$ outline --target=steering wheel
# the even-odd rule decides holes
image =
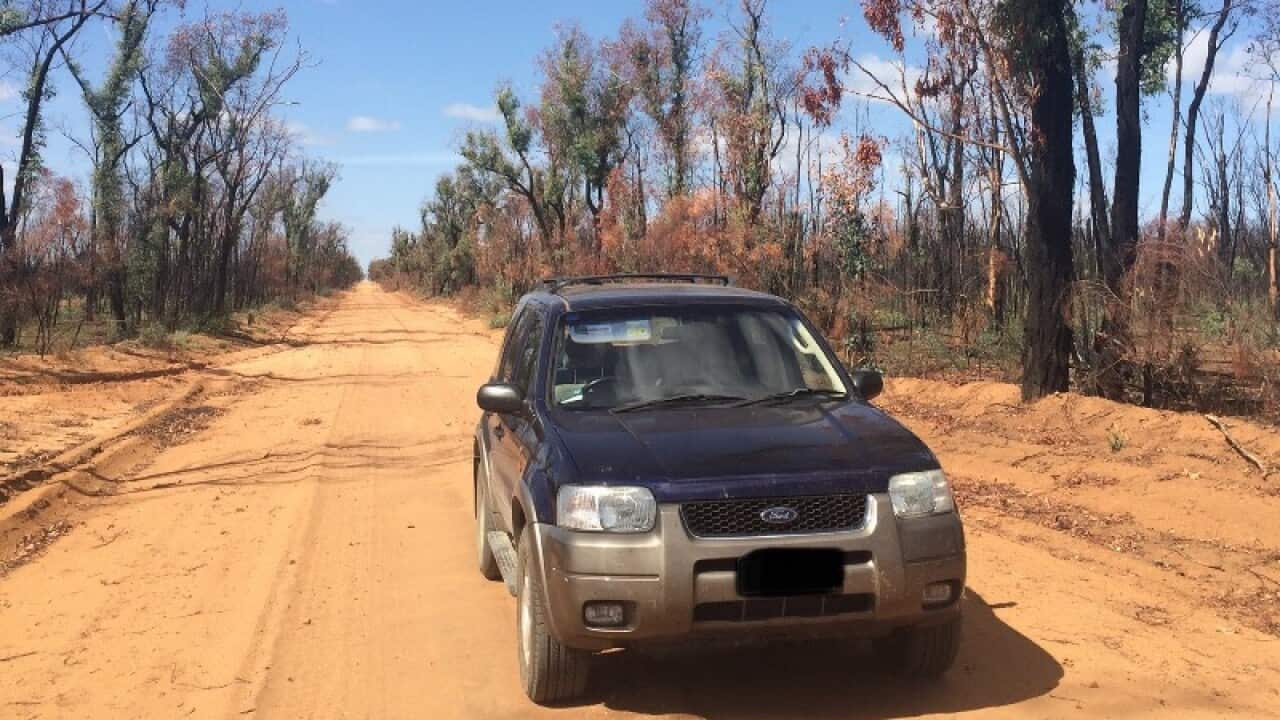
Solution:
[[[611,397],[615,394],[617,377],[612,376],[607,376],[594,379],[584,384],[581,389],[581,393],[584,405],[591,406],[598,405],[594,401],[597,397],[603,395]],[[612,402],[607,402],[606,404],[612,404]]]

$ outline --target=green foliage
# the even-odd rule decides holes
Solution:
[[[132,0],[121,11],[119,24],[121,32],[114,56],[99,87],[95,89],[87,82],[78,66],[72,61],[68,65],[81,88],[93,121],[98,149],[98,156],[92,174],[93,203],[101,242],[117,243],[125,208],[123,180],[120,173],[126,147],[123,121],[132,86],[143,62],[146,33],[155,9],[155,3]]]
[[[316,221],[319,202],[327,193],[337,176],[337,166],[323,162],[307,162],[290,171],[282,183],[273,188],[277,193],[289,256],[290,285],[296,286],[308,283],[308,278],[303,277],[305,268],[311,265],[311,261],[320,248],[320,235]],[[310,278],[310,289],[317,290],[321,284]]]
[[[14,31],[15,28],[27,20],[28,15],[25,8],[18,7],[13,4],[11,0],[5,0],[0,6],[0,36],[6,35]]]
[[[562,33],[548,60],[540,113],[544,139],[553,157],[563,158],[574,176],[579,176],[586,182],[586,200],[596,212],[609,174],[622,160],[621,127],[625,121],[631,92],[618,73],[602,67],[590,40],[577,27]]]
[[[1003,54],[1023,94],[1032,95],[1040,85],[1040,75],[1045,69],[1045,60],[1055,57],[1050,48],[1054,40],[1055,24],[1066,20],[1063,15],[1065,3],[1060,0],[1048,2],[1044,0],[997,0],[993,23],[995,37],[1002,45]],[[1072,31],[1068,25],[1067,32],[1069,42]]]
[[[385,264],[378,267],[381,280],[397,277],[406,278],[413,286],[435,295],[449,295],[477,283],[475,250],[482,229],[481,220],[496,202],[503,186],[491,176],[465,164],[452,173],[438,178],[434,194],[422,205],[420,230],[416,233],[400,228],[393,229],[390,255]]]
[[[1190,18],[1197,17],[1201,11],[1197,0],[1146,0],[1146,14],[1144,20],[1142,53],[1139,82],[1141,91],[1144,95],[1153,96],[1164,92],[1168,86],[1166,69],[1172,60]],[[1098,41],[1092,39],[1086,29],[1075,22],[1071,30],[1071,41],[1074,49],[1077,45],[1082,45],[1090,72],[1099,70],[1107,51]],[[1113,42],[1117,42],[1120,22],[1128,0],[1106,4],[1110,17],[1110,30]],[[1179,16],[1179,3],[1183,5]],[[1095,104],[1100,105],[1099,99],[1095,99]]]
[[[862,277],[868,268],[868,257],[865,249],[869,233],[864,214],[857,207],[849,208],[843,207],[838,203],[833,203],[829,222],[834,243],[839,252],[840,268],[842,276],[852,279]]]
[[[870,366],[875,364],[874,356],[877,348],[877,339],[873,329],[872,321],[867,317],[852,311],[848,320],[849,331],[844,339],[843,346],[845,356],[861,367]]]
[[[1177,44],[1181,42],[1187,19],[1199,13],[1199,5],[1192,0],[1147,0],[1147,13],[1144,25],[1144,53],[1142,62],[1140,84],[1144,95],[1153,96],[1164,92],[1167,86],[1166,68],[1176,52]],[[1183,4],[1180,24],[1178,8],[1179,3]]]
[[[144,346],[163,349],[168,347],[169,339],[169,334],[166,328],[161,323],[155,322],[150,322],[143,325],[137,332],[137,341]]]
[[[1217,304],[1202,308],[1194,313],[1200,335],[1206,340],[1219,341],[1226,337],[1231,320],[1225,309]]]
[[[1261,298],[1236,298],[1198,304],[1190,309],[1190,318],[1198,335],[1197,344],[1228,343],[1254,349],[1274,348],[1280,345],[1280,327],[1273,321],[1267,302]]]
[[[667,197],[676,197],[686,193],[690,179],[692,123],[691,91],[696,60],[695,54],[701,38],[700,22],[708,12],[689,0],[651,0],[646,15],[653,32],[647,37],[635,37],[627,44],[632,77],[644,111],[654,123],[668,160],[663,169]]]

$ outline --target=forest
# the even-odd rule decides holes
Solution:
[[[544,276],[635,271],[712,271],[793,300],[837,342],[849,361],[906,375],[936,371],[1014,379],[1027,400],[1070,389],[1148,405],[1274,414],[1280,411],[1275,158],[1272,135],[1273,90],[1280,73],[1280,26],[1273,0],[1122,0],[1096,4],[1062,0],[866,0],[850,3],[850,22],[892,50],[894,62],[874,64],[842,28],[829,28],[830,41],[797,47],[774,34],[775,18],[798,8],[765,0],[737,0],[712,7],[690,0],[647,0],[643,12],[606,37],[592,37],[572,22],[557,26],[555,41],[534,59],[540,81],[526,92],[504,83],[495,90],[496,123],[472,127],[459,141],[460,165],[439,179],[421,207],[420,227],[394,231],[389,256],[370,265],[371,279],[433,295],[462,295],[502,324],[514,300]],[[1249,92],[1213,93],[1226,47]],[[1168,136],[1146,132],[1150,111],[1174,114]],[[1140,172],[1145,152],[1161,164],[1158,187]],[[892,111],[899,123],[871,122],[870,108]]]
[[[89,341],[115,341],[141,335],[160,338],[181,328],[220,329],[233,311],[274,303],[289,304],[319,292],[352,285],[364,272],[348,249],[346,228],[317,218],[317,207],[336,178],[337,166],[304,156],[280,113],[290,80],[309,66],[306,53],[289,42],[285,12],[215,11],[188,6],[181,0],[5,0],[0,3],[0,46],[7,78],[20,79],[14,159],[0,167],[0,347],[58,353]],[[51,133],[68,133],[47,119],[47,105],[59,91],[82,97],[86,132],[70,137],[89,167],[86,178],[60,177],[41,158]],[[92,36],[112,38],[100,52],[84,39]]]

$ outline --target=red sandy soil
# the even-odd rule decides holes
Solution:
[[[656,656],[624,652],[602,656],[593,694],[584,704],[554,710],[530,705],[518,688],[513,599],[475,569],[470,469],[475,387],[490,373],[501,334],[443,304],[423,303],[366,283],[298,326],[291,344],[215,362],[205,371],[218,383],[147,431],[156,437],[139,454],[76,476],[76,487],[26,523],[21,537],[5,536],[0,558],[23,557],[0,570],[0,716],[13,718],[232,717],[506,718],[525,717],[879,718],[948,715],[1015,718],[1276,716],[1280,694],[1280,476],[1263,477],[1200,415],[1157,412],[1067,394],[1023,407],[1011,385],[892,379],[880,404],[929,441],[955,483],[968,532],[970,565],[963,648],[956,668],[937,685],[919,686],[887,678],[863,647],[831,642]],[[170,390],[177,376],[138,392],[111,384],[47,390],[48,406],[104,432],[110,419]],[[1273,429],[1231,419],[1227,431],[1269,467],[1280,466],[1280,438]],[[59,425],[33,400],[25,413],[5,411],[10,435],[72,437],[75,425]]]

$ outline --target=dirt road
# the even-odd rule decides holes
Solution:
[[[959,482],[969,529],[971,568],[964,647],[958,666],[940,686],[921,689],[876,674],[861,648],[826,645],[653,658],[615,654],[602,658],[595,697],[583,706],[550,710],[531,706],[519,690],[515,658],[513,599],[474,569],[469,472],[475,389],[493,366],[497,334],[444,306],[423,304],[364,284],[302,332],[293,347],[228,366],[219,372],[233,389],[210,396],[189,441],[157,449],[107,481],[117,492],[105,498],[79,498],[68,517],[70,529],[35,560],[0,578],[0,718],[486,718],[541,717],[870,718],[959,713],[976,717],[1263,717],[1280,707],[1280,641],[1249,604],[1212,603],[1238,575],[1275,573],[1279,500],[1239,466],[1216,466],[1244,479],[1206,496],[1182,495],[1177,480],[1157,490],[1128,490],[1128,516],[1110,507],[1103,460],[1070,490],[1069,505],[1046,510],[1036,489],[1054,484],[1054,463],[1088,461],[1022,451],[1017,442],[1067,450],[1037,433],[1036,418],[1005,411],[999,425],[960,412],[972,398],[919,396],[928,386],[897,385],[885,401],[928,438]],[[1203,513],[1255,507],[1260,514],[1221,533],[1203,518],[1172,540],[1160,517]],[[1198,532],[1229,544],[1226,561],[1176,542]],[[1142,467],[1142,443],[1135,433],[1128,463]],[[1159,550],[1179,547],[1191,563]]]

